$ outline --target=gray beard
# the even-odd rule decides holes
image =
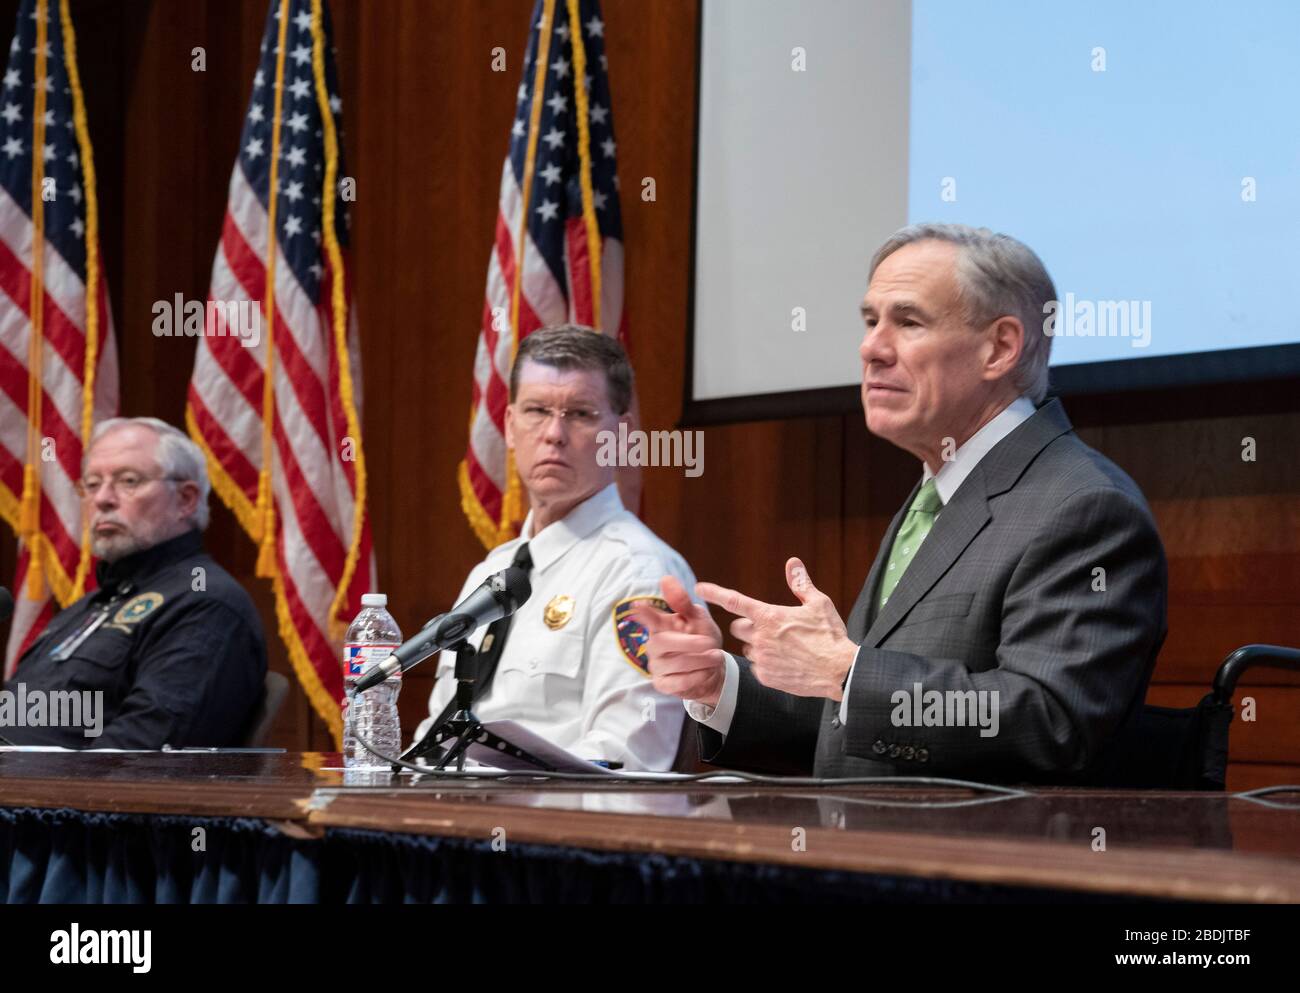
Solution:
[[[156,542],[151,542],[137,536],[128,534],[104,538],[92,538],[91,547],[93,554],[99,559],[105,562],[111,563],[152,546]]]
[[[175,536],[165,533],[164,529],[155,525],[145,534],[128,533],[105,538],[92,536],[91,549],[94,555],[102,561],[111,563],[136,553],[146,550]]]

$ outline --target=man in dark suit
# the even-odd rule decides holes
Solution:
[[[713,764],[781,773],[831,776],[937,775],[992,781],[1082,782],[1104,760],[1120,726],[1141,704],[1165,630],[1167,575],[1163,546],[1140,489],[1122,470],[1078,439],[1058,399],[1045,400],[1051,326],[1043,321],[1057,295],[1050,277],[1033,251],[1010,237],[956,225],[914,225],[895,234],[875,255],[862,311],[867,332],[860,346],[863,405],[868,429],[920,458],[923,475],[892,522],[846,625],[797,557],[786,562],[787,580],[799,606],[770,605],[707,582],[695,587],[700,598],[739,616],[730,629],[743,645],[743,658],[723,652],[721,633],[707,611],[669,577],[662,584],[672,615],[645,608],[637,615],[652,633],[646,647],[657,689],[681,697],[700,728],[702,757]]]

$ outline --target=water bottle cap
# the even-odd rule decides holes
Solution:
[[[362,595],[361,602],[363,607],[386,607],[387,603],[387,595],[380,593],[367,593]]]

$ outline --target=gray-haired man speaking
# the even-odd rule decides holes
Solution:
[[[745,647],[741,660],[724,653],[719,628],[671,577],[662,582],[673,616],[642,608],[636,614],[650,630],[647,648],[656,688],[686,699],[688,713],[700,724],[703,758],[718,764],[825,776],[944,775],[987,780],[1086,780],[1109,755],[1117,730],[1142,700],[1165,629],[1167,578],[1163,548],[1148,506],[1130,477],[1077,438],[1058,399],[1045,400],[1050,337],[1042,320],[1057,293],[1038,256],[1010,236],[954,225],[916,225],[899,231],[875,254],[863,309],[862,400],[868,430],[920,458],[923,473],[890,526],[846,625],[797,557],[786,562],[787,581],[799,606],[770,605],[706,582],[697,585],[698,596],[739,616],[730,629]]]
[[[52,744],[75,748],[144,748],[241,745],[262,692],[267,664],[261,622],[246,591],[202,551],[201,532],[207,526],[209,485],[203,456],[195,444],[175,427],[153,418],[118,419],[102,422],[94,431],[78,485],[97,563],[97,589],[61,611],[21,657],[14,676],[0,696],[0,735],[18,744]]]

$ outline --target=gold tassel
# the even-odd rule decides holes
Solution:
[[[274,578],[277,574],[274,510],[269,504],[262,518],[262,530],[256,567],[256,576],[260,578]]]
[[[45,585],[44,572],[41,558],[36,549],[29,546],[30,554],[26,580],[26,594],[28,599],[34,601],[40,601],[44,599],[45,593]]]
[[[19,528],[19,536],[30,544],[35,535],[40,532],[39,497],[39,480],[37,469],[33,464],[24,466],[22,499],[20,505]]]

